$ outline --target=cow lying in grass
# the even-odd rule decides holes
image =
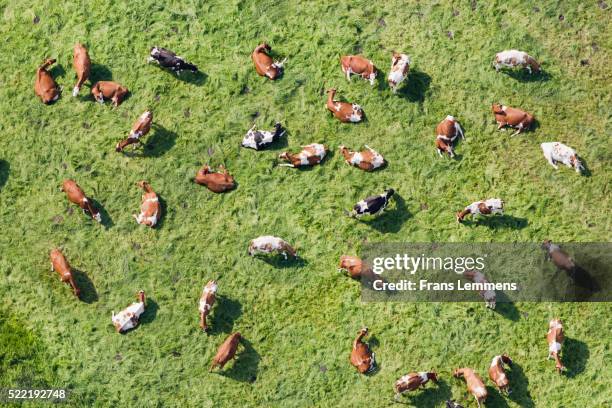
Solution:
[[[208,316],[215,302],[216,298],[216,294],[218,287],[216,281],[212,280],[207,283],[203,290],[199,303],[199,309],[200,317],[199,326],[203,331],[207,331],[208,327],[206,323],[207,316]]]
[[[467,215],[482,215],[499,214],[503,214],[504,207],[504,203],[501,199],[497,198],[493,198],[482,201],[474,202],[466,207],[463,211],[458,212],[456,215],[457,222],[462,222]]]
[[[531,75],[534,72],[541,73],[541,66],[536,60],[525,52],[513,49],[500,52],[496,54],[493,65],[498,73],[503,66],[511,68],[518,67],[526,68]]]
[[[261,236],[250,241],[248,248],[248,253],[251,257],[258,253],[263,253],[268,254],[274,252],[282,254],[285,259],[289,259],[287,255],[291,255],[293,257],[297,257],[297,251],[290,245],[287,242],[280,238],[272,236]]]
[[[485,301],[486,307],[491,309],[495,309],[496,305],[496,292],[493,290],[482,290],[478,292]],[[475,270],[472,270],[463,272],[463,276],[475,283],[489,283],[489,282],[483,273],[479,271]]]
[[[359,373],[364,374],[373,372],[376,368],[375,355],[370,349],[367,343],[362,340],[368,333],[368,328],[364,327],[359,332],[353,343],[350,359],[350,363],[356,368]]]
[[[341,57],[341,68],[347,79],[349,82],[351,79],[351,74],[355,74],[360,76],[364,79],[369,81],[370,85],[374,85],[377,74],[377,70],[371,60],[359,55],[350,55]]]
[[[138,295],[138,302],[133,303],[125,309],[120,312],[121,313],[116,314],[112,311],[112,320],[117,332],[122,333],[136,327],[139,323],[140,316],[145,312],[145,292],[141,290]]]
[[[354,206],[352,211],[347,214],[351,217],[356,217],[358,218],[365,215],[369,215],[374,216],[382,214],[382,213],[388,204],[390,199],[395,193],[394,189],[388,189],[383,193],[379,195],[375,196],[371,196],[364,199],[360,201]]]
[[[117,144],[115,149],[117,152],[121,152],[128,145],[132,144],[134,148],[140,143],[140,138],[146,135],[150,131],[152,123],[153,116],[151,111],[147,110],[141,115],[133,125],[131,130],[127,138]]]
[[[556,318],[549,321],[549,329],[547,335],[547,341],[549,346],[549,350],[548,359],[554,358],[556,370],[560,373],[567,368],[562,364],[560,356],[562,345],[564,341],[564,330],[563,325],[561,319]]]
[[[463,139],[465,139],[463,131],[457,120],[453,116],[449,115],[436,126],[436,139],[435,143],[438,154],[439,154],[441,158],[443,153],[447,153],[451,158],[454,157],[454,152],[453,145],[455,141],[459,136]]]
[[[516,108],[514,108],[499,104],[493,104],[491,108],[498,126],[498,130],[500,130],[505,126],[507,126],[518,129],[511,136],[517,135],[523,131],[531,128],[534,123],[535,119],[533,115],[529,113]]]
[[[286,61],[286,57],[283,61],[273,61],[272,57],[268,54],[271,50],[271,47],[267,43],[262,43],[255,48],[251,56],[257,73],[272,80],[279,78],[282,74],[283,70],[283,66]]]
[[[85,194],[78,184],[73,180],[68,179],[63,182],[61,190],[66,193],[67,198],[73,203],[78,205],[83,211],[83,213],[88,214],[97,222],[101,222],[101,216],[98,210],[93,207],[89,198]]]
[[[399,378],[394,384],[395,398],[396,401],[399,401],[400,396],[405,393],[411,391],[418,389],[420,387],[424,388],[426,383],[431,380],[435,383],[438,383],[438,378],[437,373],[433,371],[427,372],[418,372],[420,373],[412,372],[407,374]]]
[[[113,106],[117,107],[124,99],[129,92],[127,88],[115,82],[109,81],[98,81],[92,86],[91,91],[93,96],[96,101],[103,104],[106,98],[112,101]]]
[[[194,180],[197,184],[204,185],[212,192],[219,193],[231,190],[235,187],[235,183],[234,179],[223,165],[219,165],[219,172],[213,172],[211,168],[207,165],[204,165],[197,173]]]
[[[393,93],[396,93],[397,89],[402,82],[407,78],[409,72],[410,64],[410,59],[409,55],[393,52],[391,69],[388,76],[388,83]]]
[[[329,150],[327,146],[317,143],[302,146],[302,149],[299,153],[295,154],[288,152],[284,152],[279,155],[279,159],[289,162],[278,165],[296,168],[306,166],[312,166],[321,163]]]
[[[578,173],[584,172],[585,170],[575,151],[571,148],[559,142],[547,142],[540,145],[544,155],[548,162],[556,169],[558,169],[557,163],[560,162],[566,165],[567,167],[572,168]]]
[[[467,385],[468,391],[473,395],[477,402],[479,408],[481,407],[481,403],[485,401],[488,396],[488,392],[483,381],[479,375],[470,368],[461,368],[453,370],[453,376],[457,378],[464,377]]]
[[[326,106],[329,111],[339,120],[344,123],[354,123],[362,121],[364,114],[363,110],[358,104],[338,101],[334,100],[337,90],[332,88],[327,91],[328,95]]]
[[[49,71],[46,69],[57,61],[54,59],[47,59],[42,65],[38,67],[36,74],[35,85],[34,89],[36,94],[44,104],[48,104],[57,100],[60,95],[60,89]]]
[[[75,71],[77,75],[77,82],[73,89],[72,96],[75,97],[78,95],[82,86],[89,77],[91,69],[91,61],[87,51],[86,47],[79,43],[74,45],[73,58],[73,66]]]
[[[365,149],[360,152],[351,151],[342,144],[339,149],[344,158],[346,163],[354,166],[366,171],[372,171],[385,165],[385,160],[382,155],[366,145],[365,144]]]
[[[50,253],[51,266],[51,270],[57,272],[60,277],[61,281],[70,285],[73,291],[74,295],[78,298],[80,297],[80,290],[75,282],[71,267],[62,252],[58,249],[53,249]]]
[[[141,212],[137,215],[133,214],[133,216],[138,224],[145,225],[149,227],[153,227],[158,223],[160,212],[160,205],[158,196],[153,190],[148,182],[144,181],[140,181],[137,185],[145,191],[145,192],[142,196]]]
[[[342,255],[340,259],[338,270],[344,272],[348,273],[349,276],[354,279],[359,279],[361,276],[364,269],[363,261],[359,257],[346,255]]]
[[[509,386],[509,381],[505,369],[504,365],[512,366],[513,362],[507,354],[503,354],[494,357],[489,368],[489,377],[491,381],[495,383],[501,392],[505,392],[506,394],[510,394],[511,390]]]
[[[242,142],[242,146],[245,147],[251,148],[256,150],[260,150],[267,147],[281,138],[286,132],[286,131],[278,121],[274,126],[274,131],[264,131],[256,129],[256,124],[254,124],[250,130],[246,134]]]
[[[194,73],[198,72],[198,68],[194,64],[187,62],[184,58],[165,48],[155,46],[151,48],[148,62],[155,62],[162,67],[170,70],[180,75],[182,71],[190,71]]]
[[[232,334],[222,343],[213,359],[212,363],[209,369],[209,373],[216,367],[223,368],[230,360],[234,358],[239,344],[241,340],[241,334],[238,332]]]

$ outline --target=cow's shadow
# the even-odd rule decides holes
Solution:
[[[569,378],[573,378],[579,375],[585,370],[588,360],[590,357],[590,352],[587,344],[577,339],[566,337],[564,342],[563,349],[561,353],[562,363],[566,366],[567,370],[564,374]]]
[[[368,226],[377,230],[382,233],[395,233],[399,231],[405,221],[409,219],[412,215],[407,208],[404,199],[396,191],[392,198],[395,202],[394,208],[384,211],[381,215],[376,218],[370,219],[357,219],[362,223],[368,225]]]
[[[518,321],[520,318],[520,313],[513,302],[509,299],[507,294],[502,291],[496,291],[496,306],[494,311],[503,317],[512,321]]]
[[[134,145],[126,147],[122,152],[125,156],[132,157],[148,157],[153,158],[160,157],[169,151],[176,144],[176,140],[178,137],[177,133],[169,130],[160,124],[154,123],[152,126],[152,134],[148,135],[140,146]]]
[[[233,330],[234,321],[242,315],[242,304],[237,300],[232,299],[225,296],[218,296],[216,300],[216,304],[213,310],[209,325],[209,329],[207,334],[214,335],[222,333],[230,334]]]
[[[272,266],[276,268],[299,268],[304,267],[308,265],[308,261],[302,258],[298,257],[294,257],[288,256],[288,259],[285,259],[282,255],[278,254],[269,255],[263,254],[261,255],[255,255],[254,258],[259,259]]]
[[[504,214],[505,215],[496,215],[485,217],[478,217],[475,219],[462,221],[462,224],[468,226],[472,227],[479,226],[485,226],[492,229],[508,228],[513,229],[521,229],[525,228],[528,224],[527,219]]]
[[[107,229],[111,228],[111,227],[115,225],[110,215],[104,207],[100,202],[93,198],[89,197],[92,202],[93,207],[99,211],[101,218],[101,224]]]
[[[486,401],[488,406],[503,408],[509,408],[509,404],[504,397],[496,387],[492,386],[486,386],[487,392],[488,392],[488,396]]]
[[[74,277],[76,285],[80,290],[80,300],[85,303],[90,304],[98,301],[99,298],[95,286],[88,276],[85,273],[78,269],[73,268],[72,273]]]
[[[167,69],[160,67],[160,69],[167,72],[171,76],[175,78],[180,81],[193,85],[197,86],[201,86],[207,81],[208,77],[206,73],[199,71],[195,72],[188,71],[184,71],[179,74]]]
[[[511,386],[511,392],[508,397],[510,399],[518,404],[522,407],[529,408],[534,408],[535,405],[528,388],[529,381],[523,370],[522,366],[513,360],[512,366],[507,370]]]
[[[437,384],[431,381],[426,384],[425,389],[416,395],[411,394],[406,398],[410,403],[394,399],[391,401],[408,405],[409,404],[416,407],[436,407],[441,406],[444,402],[452,397],[451,387],[449,385],[444,379],[439,379]]]
[[[146,298],[146,305],[144,313],[141,316],[139,320],[139,326],[149,324],[153,322],[156,318],[159,307],[156,301],[151,298]]]
[[[91,64],[89,80],[91,85],[99,81],[111,81],[113,78],[112,73],[109,68],[105,65],[100,64],[96,63]]]
[[[8,180],[10,172],[10,165],[7,161],[0,159],[0,192]]]
[[[397,95],[411,102],[423,102],[431,82],[431,78],[427,73],[411,68],[407,77],[399,86],[396,91]]]
[[[253,347],[250,341],[243,337],[240,341],[240,344],[236,359],[231,368],[225,371],[217,372],[221,375],[232,379],[236,381],[248,383],[253,383],[256,381],[258,368],[261,358],[259,354]],[[239,350],[241,346],[243,350]]]
[[[529,74],[528,70],[524,69],[502,69],[498,72],[507,76],[511,78],[520,82],[544,82],[549,81],[552,76],[549,72],[543,70],[539,73]]]
[[[48,71],[52,76],[56,81],[58,79],[56,78],[61,78],[65,76],[66,72],[62,64],[58,63],[57,63],[52,66],[51,67]]]

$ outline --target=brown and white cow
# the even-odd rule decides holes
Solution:
[[[385,160],[382,155],[365,144],[365,150],[358,152],[350,150],[343,145],[340,145],[339,149],[344,158],[346,163],[354,166],[366,171],[372,171],[385,165]]]
[[[238,331],[232,334],[222,343],[213,359],[212,363],[210,367],[209,371],[212,371],[215,367],[219,367],[222,370],[226,363],[235,357],[236,352],[241,339],[241,335]]]
[[[36,94],[44,104],[48,104],[57,100],[60,95],[60,89],[49,71],[46,69],[57,61],[54,59],[47,59],[42,65],[38,67],[36,74],[35,85],[34,89]]]
[[[465,277],[474,283],[479,284],[485,284],[489,282],[483,273],[479,271],[475,270],[464,271],[463,276]],[[491,309],[495,309],[496,305],[496,294],[495,290],[478,290],[479,294],[485,301],[486,307]]]
[[[560,356],[562,345],[564,341],[564,330],[563,325],[561,319],[556,318],[549,321],[549,329],[547,335],[547,341],[549,346],[549,350],[548,359],[554,358],[556,364],[555,366],[557,371],[560,373],[567,368],[562,364]]]
[[[151,130],[153,116],[152,111],[148,110],[141,114],[133,125],[131,130],[127,138],[121,141],[117,144],[115,150],[120,153],[127,145],[133,144],[134,149],[140,142],[140,138],[146,135]]]
[[[103,104],[105,99],[110,99],[115,107],[119,105],[127,95],[129,91],[127,88],[115,82],[111,81],[98,81],[91,87],[91,92],[95,100]]]
[[[498,126],[498,130],[501,130],[505,125],[517,129],[517,131],[510,136],[516,135],[532,127],[535,119],[533,115],[529,113],[516,108],[514,108],[499,104],[493,104],[491,108]]]
[[[364,267],[362,259],[356,256],[342,255],[340,259],[338,270],[344,272],[348,273],[349,276],[354,279],[359,279],[364,271]]]
[[[199,303],[200,322],[199,323],[200,328],[204,331],[207,331],[208,327],[206,323],[207,316],[208,316],[215,302],[216,298],[216,294],[218,287],[216,281],[212,280],[207,283],[203,290]]]
[[[364,327],[359,332],[353,343],[350,359],[350,363],[356,368],[358,372],[362,374],[370,373],[376,368],[375,355],[370,349],[367,343],[362,340],[368,333],[368,328]]]
[[[96,221],[101,223],[101,215],[99,211],[92,206],[91,201],[85,194],[81,187],[73,180],[67,179],[63,181],[61,191],[65,192],[68,199],[73,203],[78,205],[82,209],[84,213],[88,214]]]
[[[395,400],[398,401],[400,396],[405,393],[411,391],[418,389],[420,387],[424,388],[426,383],[430,380],[434,382],[434,383],[438,383],[438,377],[436,372],[432,371],[425,371],[423,372],[412,372],[405,375],[401,377],[395,382],[394,386],[395,396]]]
[[[586,170],[576,153],[575,150],[564,144],[559,142],[545,142],[540,145],[544,155],[548,162],[556,169],[558,169],[557,163],[560,162],[571,168],[574,168],[576,172],[580,174]]]
[[[453,144],[459,135],[463,139],[465,139],[463,131],[457,120],[453,116],[449,115],[436,126],[436,139],[435,143],[438,154],[442,157],[442,153],[447,153],[451,158],[454,157],[454,153]]]
[[[334,100],[337,90],[332,88],[327,91],[328,95],[326,106],[329,111],[339,120],[344,123],[348,123],[350,122],[354,123],[362,121],[364,114],[363,110],[358,104],[338,101]]]
[[[140,316],[144,313],[146,305],[145,293],[142,289],[138,294],[138,302],[135,302],[117,314],[112,311],[112,320],[117,332],[122,333],[135,328],[139,323]]]
[[[277,252],[283,255],[286,260],[288,254],[293,257],[297,257],[297,251],[290,245],[287,242],[280,238],[272,236],[261,236],[250,241],[248,248],[248,253],[251,257],[258,253],[264,253],[268,254],[272,252]]]
[[[564,270],[568,272],[572,272],[576,267],[576,265],[573,259],[566,252],[562,250],[560,246],[555,244],[549,240],[545,240],[542,245],[542,249],[546,250],[546,260],[552,261],[553,264],[560,269]]]
[[[235,182],[233,177],[229,173],[227,169],[222,165],[219,166],[219,172],[213,172],[211,168],[207,165],[204,165],[197,173],[194,180],[197,184],[204,185],[212,192],[219,193],[231,190],[235,187]]]
[[[302,146],[302,150],[296,154],[288,152],[284,152],[279,155],[279,159],[287,161],[288,163],[281,164],[278,166],[284,166],[296,168],[306,166],[312,166],[321,163],[329,150],[327,146],[317,143]]]
[[[393,52],[392,57],[392,62],[391,69],[388,76],[388,83],[394,94],[396,92],[398,87],[406,78],[408,76],[410,64],[410,58],[408,55],[395,52]]]
[[[499,389],[507,394],[511,394],[511,390],[509,386],[509,381],[507,375],[505,371],[505,365],[512,366],[513,362],[507,354],[503,354],[494,357],[492,361],[488,371],[490,380],[495,383]]]
[[[89,56],[88,51],[85,46],[77,42],[74,47],[73,58],[73,66],[75,71],[77,75],[77,82],[73,89],[72,96],[75,97],[78,95],[82,86],[89,77],[91,69],[91,61]]]
[[[61,281],[70,285],[73,291],[74,295],[78,298],[80,297],[80,290],[77,285],[74,279],[72,271],[70,265],[63,254],[59,249],[53,249],[50,253],[51,266],[51,270],[57,272],[60,277]]]
[[[468,391],[473,395],[477,402],[479,408],[481,407],[481,403],[485,401],[488,395],[488,392],[483,381],[479,375],[470,368],[460,368],[453,371],[453,376],[457,378],[464,377],[467,385]]]
[[[374,85],[376,77],[378,72],[372,61],[360,55],[347,55],[340,58],[342,71],[346,76],[347,80],[351,81],[351,74],[359,75],[364,79],[369,81],[370,85]]]
[[[498,214],[503,214],[504,204],[503,200],[496,198],[475,202],[469,205],[463,210],[456,213],[456,218],[457,222],[462,222],[467,215],[483,215]]]
[[[496,54],[493,64],[497,72],[504,66],[513,68],[519,66],[527,69],[530,74],[534,72],[541,72],[541,66],[536,60],[525,52],[512,49],[514,50],[506,50]]]
[[[271,51],[271,47],[267,43],[262,43],[256,47],[252,53],[252,59],[257,72],[260,76],[264,76],[272,80],[274,80],[280,77],[283,71],[283,66],[286,61],[286,57],[282,62],[274,61],[268,53]]]
[[[148,182],[144,181],[140,181],[137,185],[142,188],[145,192],[142,196],[142,201],[140,214],[132,216],[136,219],[138,224],[154,227],[157,223],[159,219],[161,208],[157,194],[153,190]]]

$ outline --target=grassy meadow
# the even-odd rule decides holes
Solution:
[[[58,387],[72,390],[66,406],[133,407],[392,407],[393,381],[408,372],[436,369],[442,381],[401,399],[414,407],[441,407],[451,397],[467,407],[477,406],[462,381],[451,378],[451,369],[468,365],[485,377],[492,356],[507,351],[517,364],[509,374],[514,391],[509,398],[500,395],[486,378],[490,394],[486,407],[610,407],[612,402],[610,303],[526,303],[500,305],[495,313],[478,303],[361,303],[359,284],[335,271],[340,254],[359,254],[363,242],[571,242],[610,242],[610,197],[612,38],[610,5],[602,1],[409,1],[157,1],[121,2],[97,0],[75,2],[0,0],[0,299],[0,387]],[[93,64],[91,80],[114,80],[130,88],[131,96],[117,108],[95,103],[89,94],[90,82],[73,98],[72,47],[77,40],[87,45]],[[279,236],[298,247],[301,262],[287,262],[249,258],[246,251],[249,239],[268,234]],[[489,106],[496,101],[532,112],[539,121],[535,130],[512,138],[509,131],[498,133]],[[306,171],[277,167],[279,152],[313,142],[326,142],[332,152],[322,164]],[[506,217],[475,225],[457,225],[453,214],[475,200],[498,196],[506,201]],[[368,223],[342,216],[356,201],[392,186],[399,194],[384,216]],[[461,121],[467,140],[456,145],[457,159],[440,159],[434,149],[434,126],[450,113]],[[372,376],[359,375],[347,360],[357,330],[368,325],[380,370]],[[236,178],[238,189],[218,196],[190,181],[203,163],[224,164]],[[515,47],[541,60],[544,74],[532,77],[518,70],[496,73],[490,64],[496,52]],[[145,61],[152,45],[167,47],[199,66],[203,75],[178,77]],[[539,143],[558,140],[576,149],[589,170],[585,177],[562,165],[557,172],[543,158]],[[261,41],[269,42],[275,55],[288,58],[284,76],[274,83],[256,75],[249,54]],[[145,178],[161,196],[164,212],[156,229],[137,225],[131,215],[139,211],[141,191],[135,184]],[[356,150],[366,144],[383,154],[390,165],[371,175],[346,165],[337,150],[340,143]],[[35,69],[47,57],[58,58],[51,72],[64,90],[57,104],[43,106],[33,92]],[[139,328],[125,335],[115,334],[110,315],[133,301],[141,288],[150,298]],[[356,125],[338,123],[325,109],[325,90],[336,86],[340,98],[362,105],[368,120]],[[367,55],[382,72],[375,87],[356,77],[349,84],[340,70],[339,56],[356,53]],[[266,130],[277,120],[289,129],[285,140],[262,152],[239,147],[243,136],[253,123]],[[551,317],[563,318],[567,337],[563,358],[569,373],[559,377],[547,357],[546,330]],[[103,225],[91,221],[58,190],[64,178],[74,178],[102,209]],[[61,245],[85,292],[78,302],[49,268],[48,253]],[[145,109],[154,110],[154,127],[139,150],[116,153],[113,148]],[[245,338],[237,358],[221,373],[208,373],[209,363],[227,334],[239,330]],[[211,315],[211,335],[199,332],[197,304],[204,283],[213,278],[219,282],[219,297]],[[385,82],[394,49],[411,55],[410,77],[394,96]]]

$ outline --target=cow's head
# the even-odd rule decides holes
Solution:
[[[495,114],[504,114],[504,111],[502,105],[498,103],[494,103],[493,105],[492,103],[492,112]]]
[[[584,166],[583,165],[576,155],[573,155],[570,159],[572,165],[576,172],[580,174],[584,172],[585,170]]]
[[[428,372],[427,375],[428,379],[434,382],[434,383],[438,383],[438,376],[436,372],[432,370],[433,371]]]
[[[289,156],[289,152],[283,152],[278,156],[279,158],[279,159],[283,160],[290,161]]]

